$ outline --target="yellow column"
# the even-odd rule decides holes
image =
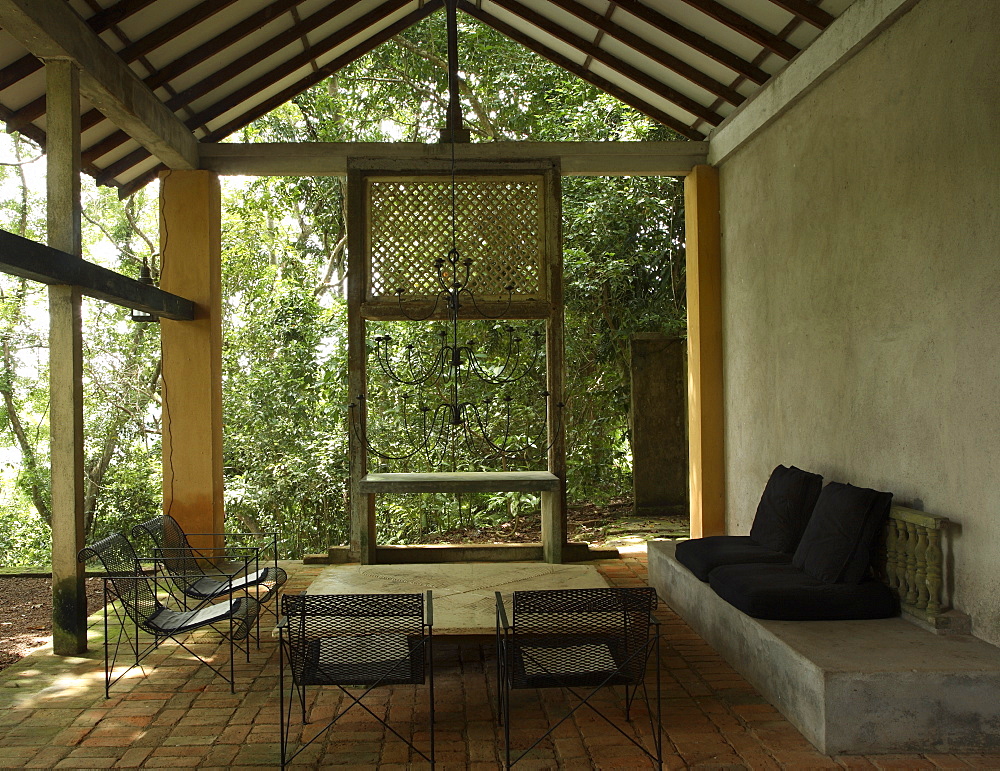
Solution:
[[[163,438],[163,510],[176,518],[187,532],[222,533],[224,522],[223,495],[221,334],[221,199],[217,174],[206,171],[167,171],[161,175],[160,210],[161,271],[160,288],[194,301],[196,309],[194,321],[161,320],[163,399],[162,416]],[[222,545],[199,539],[196,546]]]
[[[721,251],[719,179],[717,168],[702,165],[695,167],[685,180],[686,234],[686,259],[689,365],[688,370],[690,489],[691,537],[725,534],[725,493],[722,334]]]

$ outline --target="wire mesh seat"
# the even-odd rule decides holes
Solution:
[[[282,618],[279,624],[280,644],[279,694],[281,731],[281,761],[283,767],[357,705],[367,712],[424,759],[434,765],[434,691],[432,645],[433,608],[431,591],[425,594],[406,594],[285,595],[282,599]],[[361,701],[375,688],[384,685],[423,684],[428,682],[430,737],[429,754],[419,749]],[[346,708],[337,712],[325,728],[289,755],[288,748],[294,697],[298,693],[303,725],[307,722],[306,687],[336,685],[350,699]],[[293,674],[286,704],[284,694],[285,660]]]
[[[191,610],[177,610],[166,606],[158,597],[156,576],[144,573],[140,560],[130,542],[120,533],[115,533],[79,551],[78,560],[82,563],[96,557],[104,568],[104,624],[105,690],[107,698],[112,685],[137,666],[166,639],[171,639],[229,683],[234,693],[234,656],[237,648],[246,653],[249,661],[249,647],[240,647],[236,641],[246,641],[257,619],[260,606],[256,599],[244,596]],[[211,625],[229,640],[229,677],[188,647],[179,637]],[[115,678],[113,674],[123,645],[134,655],[134,661]],[[139,636],[143,633],[153,638],[143,643]],[[114,613],[114,625],[110,622]]]
[[[659,625],[653,613],[657,605],[656,591],[651,587],[521,591],[513,592],[512,613],[509,621],[501,594],[496,592],[497,622],[497,673],[498,715],[504,727],[505,764],[508,769],[522,759],[547,736],[585,704],[647,755],[658,767],[662,762],[659,651]],[[511,760],[511,690],[547,688],[564,688],[577,699],[577,703],[515,759]],[[652,751],[623,730],[594,706],[591,699],[601,688],[621,685],[625,690],[625,716],[628,721],[635,697],[641,691],[646,704],[653,744]],[[646,684],[646,668],[652,657],[655,665],[655,695],[652,703]]]
[[[134,539],[147,537],[154,542],[157,560],[166,575],[177,588],[186,608],[189,600],[194,600],[198,606],[236,592],[253,593],[262,605],[266,605],[287,581],[287,572],[277,565],[276,543],[266,547],[250,547],[220,555],[214,549],[200,550],[192,547],[184,530],[170,514],[156,516],[131,528]],[[273,549],[273,564],[260,568],[261,555],[268,548]],[[191,534],[196,535],[220,535],[216,534]]]

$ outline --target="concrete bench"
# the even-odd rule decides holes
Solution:
[[[674,558],[674,541],[651,541],[647,544],[649,579],[661,598],[716,650],[822,752],[829,755],[879,753],[989,751],[1000,747],[1000,649],[970,635],[937,635],[901,617],[860,621],[765,621],[751,618],[724,601]]]

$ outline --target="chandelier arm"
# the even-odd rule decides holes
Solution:
[[[434,316],[440,303],[441,295],[440,293],[434,295],[434,303],[429,312],[423,316],[411,316],[403,304],[403,291],[400,290],[395,293],[397,297],[400,312],[408,321],[425,321]]]
[[[364,446],[369,453],[385,460],[396,461],[405,461],[414,457],[420,449],[419,447],[408,453],[401,455],[392,455],[380,450],[373,446],[368,437],[367,424],[363,433],[361,429],[361,424],[360,413],[358,409],[358,405],[352,402],[348,406],[352,431],[357,441]],[[363,396],[359,396],[359,400],[363,402],[366,398]]]

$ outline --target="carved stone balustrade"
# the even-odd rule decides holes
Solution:
[[[948,626],[942,622],[947,610],[942,601],[943,572],[943,554],[942,537],[949,522],[948,518],[899,506],[892,506],[885,536],[884,560],[881,565],[883,579],[899,596],[903,611],[937,628]]]

